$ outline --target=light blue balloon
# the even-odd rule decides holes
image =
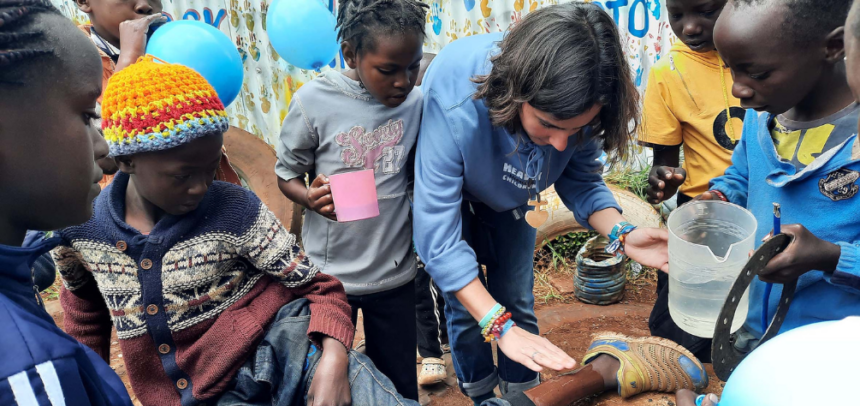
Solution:
[[[860,351],[856,348],[860,340],[860,317],[850,317],[840,321],[829,321],[804,326],[779,335],[753,351],[742,361],[730,377],[723,391],[719,406],[788,406],[859,405],[858,396],[853,390],[857,380],[856,366],[860,363]]]
[[[333,14],[318,0],[275,0],[268,9],[266,25],[271,45],[283,59],[292,65],[302,69],[311,70],[317,70],[330,63],[338,54],[340,46],[337,40],[336,20]]]
[[[192,20],[181,20],[167,23],[156,30],[149,40],[147,45],[146,52],[167,62],[179,64],[192,68],[199,73],[212,85],[225,107],[235,100],[242,88],[244,74],[242,60],[236,46],[228,36],[216,28],[203,22]]]

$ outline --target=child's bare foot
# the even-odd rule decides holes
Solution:
[[[714,394],[702,395],[702,403],[697,405],[697,400],[700,396],[689,390],[683,389],[676,392],[676,406],[718,406],[719,398]]]

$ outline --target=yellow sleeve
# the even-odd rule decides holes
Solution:
[[[644,98],[643,123],[639,136],[639,144],[647,145],[677,146],[683,143],[682,128],[680,123],[672,110],[668,83],[665,82],[660,69],[652,69],[649,76]]]

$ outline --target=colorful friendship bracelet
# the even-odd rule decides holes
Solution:
[[[485,328],[493,318],[497,316],[500,311],[503,313],[503,307],[497,302],[488,312],[482,319],[479,323],[479,327]]]
[[[498,318],[494,319],[492,323],[486,327],[482,333],[486,342],[491,342],[499,339],[511,328],[516,324],[511,321],[512,316],[510,312],[506,312]],[[506,330],[505,328],[509,322],[512,326],[508,326]]]
[[[627,221],[622,221],[614,226],[609,234],[609,244],[605,247],[604,251],[609,254],[615,254],[619,255],[624,254],[624,245],[627,234],[638,228]]]
[[[498,310],[494,312],[491,316],[489,320],[483,327],[481,332],[482,336],[486,336],[493,327],[496,322],[506,313],[506,308],[499,305]]]

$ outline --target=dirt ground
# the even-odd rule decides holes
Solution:
[[[547,338],[576,359],[580,361],[591,340],[592,334],[603,331],[612,331],[634,336],[648,335],[647,319],[655,299],[653,278],[643,277],[627,284],[624,298],[620,303],[608,306],[597,306],[581,303],[573,297],[573,283],[569,274],[562,272],[544,274],[549,286],[536,287],[536,297],[545,297],[545,293],[537,290],[552,290],[552,300],[537,300],[536,309],[541,332]],[[453,367],[449,367],[449,377],[444,382],[421,390],[420,399],[422,405],[443,406],[468,406],[472,404],[457,388]],[[616,394],[605,394],[572,404],[576,406],[674,406],[674,394],[643,394],[625,401]],[[126,384],[133,401],[139,405],[129,384],[118,342],[114,334],[111,347],[111,365]],[[58,300],[46,302],[47,309],[59,326],[63,325],[63,313]],[[711,383],[708,392],[721,393],[722,383],[716,378],[708,364]],[[363,338],[363,332],[360,325],[356,337],[356,344]],[[445,354],[446,362],[451,365],[450,354]],[[554,374],[544,373],[544,380],[551,378]]]
[[[548,305],[538,304],[536,310],[542,334],[548,339],[580,362],[595,333],[609,331],[635,336],[649,336],[647,323],[651,308],[656,298],[654,283],[650,278],[643,278],[635,284],[629,283],[626,288],[624,298],[620,303],[608,306],[595,306],[582,303],[573,298],[572,289],[572,280],[561,274],[556,274],[549,277],[551,284],[562,298]],[[647,393],[625,400],[613,393],[608,393],[571,404],[575,406],[674,406],[674,394]],[[456,386],[456,378],[453,377],[426,393],[422,393],[422,404],[429,404],[435,406],[471,406],[470,400],[460,393]],[[713,373],[711,366],[706,364],[710,379],[708,392],[721,393],[723,384]],[[554,373],[543,373],[542,378],[546,380],[554,376]],[[453,368],[449,368],[449,374],[453,375]]]

